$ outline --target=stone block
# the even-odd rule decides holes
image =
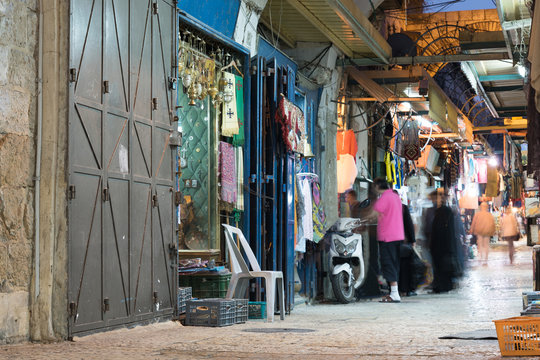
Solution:
[[[23,289],[27,289],[30,284],[32,264],[32,247],[29,239],[22,238],[11,242],[8,248],[8,280],[6,285],[11,289],[21,290]]]
[[[8,80],[9,68],[9,48],[4,46],[0,47],[0,86],[6,84]]]
[[[19,342],[28,339],[29,335],[29,293],[26,291],[16,291],[18,292],[6,293],[0,293],[0,325],[0,344]]]
[[[35,155],[32,138],[26,136],[22,136],[11,134],[0,135],[0,159],[2,159],[2,165],[0,168],[0,185],[17,187],[26,186],[32,186],[33,182],[34,166],[34,159]]]
[[[24,218],[29,216],[28,211],[31,211],[32,205],[29,200],[28,192],[29,188],[13,187],[2,187],[0,190],[0,219],[2,224],[6,231],[6,238],[10,241],[15,240],[20,241],[24,241],[33,234],[33,224],[31,229]]]
[[[31,128],[29,115],[31,99],[30,93],[12,90],[5,87],[0,87],[0,134],[10,133],[31,136]]]
[[[33,53],[27,53],[15,48],[10,51],[9,60],[9,82],[11,86],[18,86],[31,93],[35,93],[37,88],[36,84],[37,72],[37,63]]]

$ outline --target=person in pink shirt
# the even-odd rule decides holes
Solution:
[[[384,278],[389,282],[391,291],[389,295],[383,298],[380,302],[400,302],[401,300],[398,289],[398,285],[400,262],[400,246],[405,238],[404,231],[402,209],[402,204],[399,195],[393,192],[388,182],[383,178],[376,178],[374,182],[375,189],[379,196],[378,200],[374,203],[374,210],[378,213],[377,236],[379,243],[379,247],[380,261]]]

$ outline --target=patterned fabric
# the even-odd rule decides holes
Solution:
[[[312,188],[313,222],[313,240],[316,244],[324,237],[325,231],[326,222],[326,218],[323,206],[321,199],[321,188],[318,182],[314,181],[312,184]]]
[[[233,204],[235,204],[237,200],[237,189],[236,174],[235,151],[232,145],[228,143],[220,141],[219,145],[220,155],[220,164],[219,164],[221,184],[221,200]]]
[[[223,102],[222,123],[222,135],[224,136],[231,137],[239,133],[239,127],[237,111],[236,92],[235,79],[235,75],[227,72],[223,72],[223,75],[226,81],[224,92],[230,92],[232,95],[232,100],[228,103]]]
[[[233,136],[233,146],[240,146],[244,145],[245,140],[244,127],[244,98],[243,79],[241,76],[235,75],[236,91],[236,101],[237,117],[239,128],[238,134]]]
[[[288,150],[291,151],[303,154],[304,152],[303,139],[303,135],[305,132],[305,119],[302,110],[284,97],[282,97],[276,112],[276,120],[281,126],[283,140]]]
[[[235,147],[236,172],[237,176],[236,181],[237,179],[237,198],[235,206],[235,210],[244,211],[244,189],[243,191],[244,183],[244,174],[243,167],[244,169],[243,160],[243,151],[242,147]]]

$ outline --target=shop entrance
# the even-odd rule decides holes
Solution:
[[[137,1],[93,0],[72,0],[70,22],[69,146],[69,255],[69,336],[100,330],[130,323],[139,323],[172,316],[176,297],[176,253],[173,162],[176,148],[169,142],[173,121],[175,101],[176,9],[169,2],[161,0]]]

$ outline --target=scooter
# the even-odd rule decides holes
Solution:
[[[348,303],[355,300],[355,290],[361,286],[365,279],[365,273],[363,251],[362,235],[352,231],[367,222],[357,218],[340,218],[329,229],[326,234],[330,242],[329,255],[329,266],[330,278],[334,294],[337,300],[342,303]]]

